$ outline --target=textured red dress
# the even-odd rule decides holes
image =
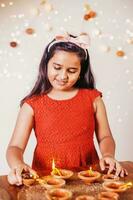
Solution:
[[[81,166],[85,166],[88,164],[92,164],[98,162],[99,159],[96,150],[95,150],[93,138],[95,129],[95,117],[94,113],[93,104],[94,99],[98,96],[102,96],[101,92],[95,89],[79,89],[78,93],[73,98],[65,100],[56,100],[52,99],[46,95],[33,96],[25,101],[27,103],[33,108],[34,112],[34,129],[37,140],[37,144],[34,153],[33,161],[32,166],[34,170],[40,170],[51,169],[52,164],[52,160],[54,157],[56,167],[63,168],[72,168]]]

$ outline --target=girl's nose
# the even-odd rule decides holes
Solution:
[[[65,71],[61,73],[61,79],[63,80],[67,80],[68,78],[68,76],[66,72]]]

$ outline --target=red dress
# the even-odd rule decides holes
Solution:
[[[97,163],[99,159],[96,150],[95,150],[93,138],[95,129],[95,122],[93,104],[94,99],[98,96],[102,96],[101,92],[95,89],[79,89],[78,93],[73,98],[65,100],[56,100],[52,99],[45,94],[37,96],[33,96],[25,101],[27,103],[33,108],[34,112],[34,129],[37,141],[37,144],[34,153],[33,161],[32,166],[34,170],[40,170],[51,169],[52,163],[52,159],[56,160],[55,161],[56,167],[63,168],[72,168],[81,166],[85,166],[88,164],[92,164]]]

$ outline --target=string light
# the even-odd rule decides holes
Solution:
[[[11,7],[14,3],[13,2],[9,2],[9,4]]]
[[[3,8],[7,6],[3,3],[1,3],[1,7]]]

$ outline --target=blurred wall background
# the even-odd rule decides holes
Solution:
[[[87,1],[81,0],[33,0],[0,0],[0,151],[1,155],[0,166],[0,174],[4,174],[8,173],[9,169],[6,161],[5,154],[8,143],[14,128],[19,107],[20,100],[29,92],[33,85],[37,75],[39,63],[46,45],[53,39],[56,34],[61,34],[66,32],[77,35],[82,32],[87,32],[90,36],[90,46],[89,50],[92,68],[97,82],[97,88],[103,92],[103,98],[105,103],[112,132],[116,142],[116,158],[119,160],[133,160],[132,148],[133,116],[133,108],[132,104],[133,100],[133,11],[132,13],[133,4],[133,0],[91,0]],[[25,161],[31,164],[33,149],[36,144],[33,131],[25,153]]]

